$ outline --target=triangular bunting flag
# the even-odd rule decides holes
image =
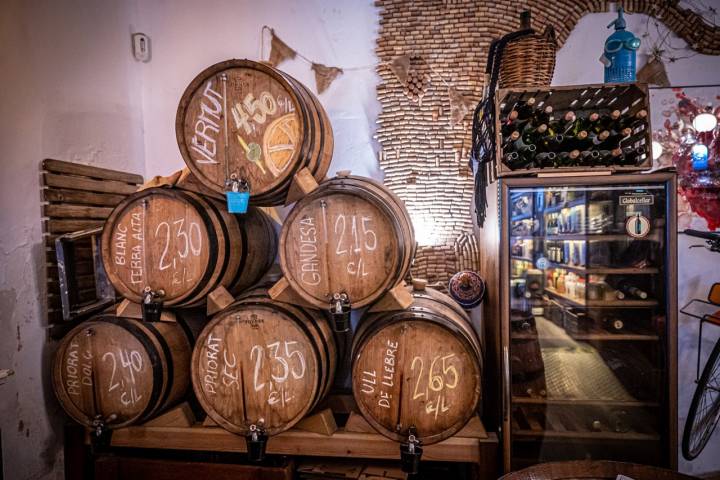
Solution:
[[[396,57],[391,61],[389,66],[392,71],[404,86],[407,82],[408,76],[408,72],[410,68],[410,55],[402,55],[397,57]]]
[[[659,56],[651,56],[646,63],[637,73],[637,82],[645,83],[662,87],[666,87],[670,86],[669,80],[665,66],[662,60]]]
[[[466,115],[470,112],[474,102],[459,92],[453,87],[449,87],[448,92],[450,108],[450,126],[453,127],[462,122]]]
[[[284,61],[290,59],[294,59],[296,55],[296,51],[291,48],[276,35],[273,29],[270,29],[271,37],[271,46],[269,59],[269,63],[273,66],[277,66]]]
[[[322,94],[331,84],[343,71],[341,68],[333,67],[328,67],[321,64],[313,63],[311,68],[315,73],[315,77],[318,94]]]

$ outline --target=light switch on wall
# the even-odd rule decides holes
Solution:
[[[150,38],[143,33],[133,33],[132,36],[133,53],[134,57],[137,61],[145,62],[145,63],[149,62],[151,57],[150,42]]]

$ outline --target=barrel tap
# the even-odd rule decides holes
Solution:
[[[248,457],[250,461],[262,461],[265,456],[265,452],[268,438],[264,426],[264,420],[260,419],[256,424],[251,424],[249,427],[249,431],[245,438],[246,438]]]
[[[150,286],[146,286],[143,291],[141,308],[142,306],[142,317],[143,321],[152,322],[159,321],[163,307],[163,298],[165,294],[164,290],[161,289],[156,291],[152,290]]]
[[[344,292],[337,292],[332,295],[330,311],[334,321],[335,332],[347,332],[350,328],[350,304],[348,295]]]
[[[408,433],[408,437],[406,442],[401,443],[400,447],[401,467],[403,472],[411,474],[417,474],[419,471],[420,461],[423,451],[420,440],[417,437],[417,432],[415,426],[410,426]]]

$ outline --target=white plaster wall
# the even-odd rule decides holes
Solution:
[[[563,85],[603,83],[603,66],[598,60],[602,52],[602,41],[611,33],[606,27],[617,15],[612,13],[588,15],[581,19],[558,54],[553,85]],[[690,245],[703,243],[682,235],[678,235],[678,303],[680,307],[693,298],[706,298],[711,283],[720,281],[718,274],[720,256],[703,249],[688,250]],[[698,325],[696,320],[680,315],[678,319],[678,431],[681,436],[694,390],[695,370],[697,351]],[[691,58],[665,64],[671,85],[679,86],[715,84],[720,85],[720,56],[697,55]],[[720,429],[715,434],[701,455],[693,462],[686,462],[678,449],[679,467],[684,473],[697,474],[720,470]],[[645,31],[647,17],[643,15],[626,15],[628,29],[639,36]],[[716,340],[720,335],[720,329],[704,328],[703,361],[709,355]],[[686,46],[684,41],[670,33],[671,43],[676,46]],[[646,46],[641,47],[638,68],[646,61]],[[704,3],[720,10],[720,0],[712,0]],[[661,24],[659,29],[662,35],[668,30]],[[652,33],[658,38],[651,21]],[[688,53],[681,53],[677,56],[683,56]]]
[[[0,418],[5,479],[62,478],[61,428],[65,418],[60,414],[49,383],[48,364],[54,345],[46,343],[45,322],[42,309],[44,248],[41,243],[39,179],[39,161],[49,157],[143,173],[144,168],[140,90],[140,71],[130,55],[129,38],[135,16],[134,3],[106,0],[57,2],[28,0],[5,0],[0,6],[0,144],[3,148],[0,195],[0,368],[12,368],[16,374],[0,387]]]

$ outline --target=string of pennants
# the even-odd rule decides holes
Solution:
[[[275,68],[285,61],[300,58],[309,64],[315,75],[316,86],[318,94],[325,92],[336,79],[346,71],[375,69],[380,65],[387,65],[391,70],[404,89],[405,95],[413,101],[421,102],[423,96],[428,90],[430,75],[437,77],[447,89],[448,101],[450,109],[450,127],[461,123],[466,116],[474,107],[477,102],[460,92],[429,64],[422,56],[406,54],[395,57],[392,61],[372,65],[353,67],[346,67],[328,66],[314,61],[290,46],[275,33],[274,29],[268,26],[263,26],[261,33],[261,45],[264,45],[264,36],[267,31],[270,36],[270,50],[267,62]],[[424,65],[429,71],[429,75],[422,72],[418,65]]]

